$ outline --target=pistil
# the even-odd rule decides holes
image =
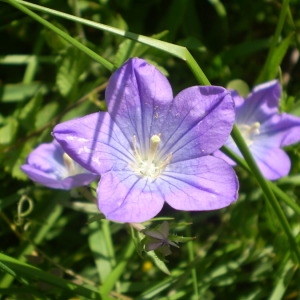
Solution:
[[[140,153],[138,149],[137,144],[136,136],[133,137],[133,148],[136,160],[134,164],[130,164],[136,173],[143,176],[153,178],[157,178],[161,174],[172,158],[172,154],[169,154],[164,161],[159,161],[157,155],[159,146],[161,142],[160,134],[151,135],[149,149],[148,153]]]

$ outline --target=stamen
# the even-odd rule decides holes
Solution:
[[[172,158],[172,153],[169,153],[166,159],[167,160],[165,160],[156,168],[160,169],[163,169],[168,165]]]
[[[246,124],[238,124],[238,127],[241,132],[241,133],[244,138],[247,145],[250,146],[253,144],[253,140],[255,136],[260,134],[260,123],[258,122],[254,122],[254,123],[250,125]]]
[[[160,176],[160,175],[172,159],[172,154],[170,153],[164,161],[159,160],[158,153],[158,148],[161,141],[160,134],[156,134],[152,136],[151,135],[149,149],[148,153],[144,153],[140,154],[137,145],[137,141],[136,136],[133,136],[133,149],[135,157],[135,162],[130,163],[130,165],[136,173],[137,173],[141,176],[153,178],[154,179]]]
[[[135,134],[133,137],[133,141],[134,153],[136,157],[138,160],[138,161],[142,161],[142,159],[138,151],[137,146],[137,140]]]
[[[64,153],[63,156],[64,163],[69,173],[69,175],[73,175],[77,173],[76,172],[74,162],[73,160],[68,154]]]

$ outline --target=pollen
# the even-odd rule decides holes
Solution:
[[[165,159],[161,159],[159,155],[159,146],[161,145],[161,141],[160,134],[156,134],[151,136],[150,140],[149,149],[144,154],[138,149],[136,136],[133,137],[133,148],[134,152],[135,160],[134,162],[130,164],[133,169],[137,174],[141,176],[155,179],[155,178],[159,177],[171,160],[172,156],[171,152]]]

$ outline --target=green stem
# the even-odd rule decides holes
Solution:
[[[187,244],[189,261],[191,266],[191,272],[193,285],[194,295],[195,299],[199,299],[198,284],[197,274],[196,269],[195,259],[194,248],[194,244],[192,240],[189,240]],[[190,226],[187,226],[186,229],[186,234],[187,236],[191,236],[191,231]],[[188,222],[192,221],[191,220],[191,218],[189,214],[187,213],[185,213],[185,217]]]
[[[31,17],[49,29],[53,31],[61,37],[77,48],[85,53],[93,59],[102,65],[110,71],[112,71],[115,69],[114,65],[81,43],[60,29],[30,10],[20,3],[24,1],[6,0],[6,2],[10,3],[10,4]]]
[[[102,296],[106,296],[110,293],[120,277],[124,272],[125,268],[127,265],[131,256],[133,255],[135,249],[134,242],[130,239],[125,249],[124,250],[122,260],[121,258],[119,262],[113,270],[107,277],[105,281],[105,282],[100,289],[100,292]]]
[[[194,58],[190,53],[191,52],[187,51],[186,56],[186,62],[189,67],[197,80],[198,80],[199,83],[205,85],[211,85],[208,79],[202,70],[197,63]]]
[[[291,231],[291,229],[287,219],[278,202],[270,186],[270,184],[263,176],[245,142],[236,125],[234,125],[231,136],[238,147],[246,161],[250,169],[254,175],[264,194],[267,201],[273,209],[277,216],[281,225],[287,236],[289,240],[291,247],[295,253],[299,264],[300,260],[300,252],[294,237]]]
[[[289,196],[285,193],[274,183],[270,181],[269,184],[275,195],[281,199],[287,205],[293,209],[296,213],[300,215],[300,207],[295,201],[291,200]],[[230,149],[225,146],[224,145],[221,149],[224,154],[225,154],[233,160],[241,167],[245,170],[250,173],[252,173],[244,159],[243,159],[238,155]]]
[[[52,285],[56,287],[61,288],[66,291],[67,291],[73,295],[80,295],[86,297],[86,299],[101,299],[100,295],[94,288],[81,286],[74,283],[68,281],[59,277],[43,271],[35,267],[15,259],[0,252],[0,269],[6,268],[3,271],[10,270],[10,274],[16,274],[21,278],[30,279],[32,284],[32,281],[41,281]]]
[[[280,40],[280,37],[286,17],[289,11],[289,0],[283,0],[282,6],[280,11],[279,20],[278,20],[274,35],[271,41],[270,48],[268,53],[267,58],[261,72],[260,73],[258,78],[255,83],[259,83],[262,82],[266,80],[269,80],[267,72],[268,72],[268,67],[276,50],[277,45],[279,40]]]
[[[88,20],[61,12],[41,6],[24,1],[20,0],[4,0],[10,3],[24,12],[25,6],[29,7],[35,10],[50,14],[79,23],[120,36],[127,38],[146,45],[155,48],[179,58],[185,61],[188,65],[196,78],[200,84],[206,85],[210,85],[209,81],[202,70],[193,57],[187,49],[187,48],[145,36],[122,30],[106,25]],[[94,56],[95,55],[98,57],[100,63],[104,65],[104,63],[108,64],[107,68],[112,71],[114,66],[106,61],[100,61],[100,59],[103,60],[103,58],[98,56],[98,55],[75,40],[78,43],[75,45],[73,40],[70,36],[70,39],[67,38],[68,35],[57,28],[55,31],[52,27],[53,25],[41,18],[39,16],[28,10],[30,13],[35,15],[35,19],[43,24],[57,33],[60,31],[60,34],[63,34],[64,38],[72,44],[80,49],[93,58],[98,61]],[[89,50],[87,52],[81,48],[82,46]],[[92,56],[91,52],[95,54]],[[39,20],[42,19],[43,23]],[[47,24],[47,26],[45,22],[49,23]],[[28,12],[25,13],[29,14]],[[80,44],[81,46],[77,45]]]

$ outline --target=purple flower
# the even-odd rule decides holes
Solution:
[[[99,209],[108,219],[121,222],[140,222],[148,220],[158,214],[166,202],[175,209],[192,211],[217,209],[227,206],[237,199],[238,182],[232,167],[222,160],[209,155],[222,146],[227,139],[232,128],[235,116],[232,98],[226,90],[220,87],[209,86],[205,87],[196,86],[183,90],[174,99],[168,79],[154,67],[141,59],[134,58],[129,60],[112,75],[106,90],[106,97],[108,112],[99,112],[55,126],[53,134],[68,154],[86,168],[102,176],[97,191]]]
[[[245,100],[235,92],[232,92],[236,107],[236,124],[256,161],[263,175],[270,180],[275,180],[288,174],[291,166],[290,160],[288,156],[280,147],[287,146],[300,141],[300,118],[284,113],[280,114],[278,108],[281,91],[280,84],[275,80],[256,86]],[[242,156],[231,137],[227,140],[226,145],[232,150]],[[216,151],[216,156],[221,157],[234,166],[235,163],[220,151]]]
[[[51,188],[68,190],[77,187],[87,185],[97,178],[99,178],[100,175],[92,174],[70,158],[63,150],[59,143],[54,140],[52,143],[45,143],[40,145],[30,153],[27,159],[27,163],[21,166],[22,171],[32,180],[43,185]]]

